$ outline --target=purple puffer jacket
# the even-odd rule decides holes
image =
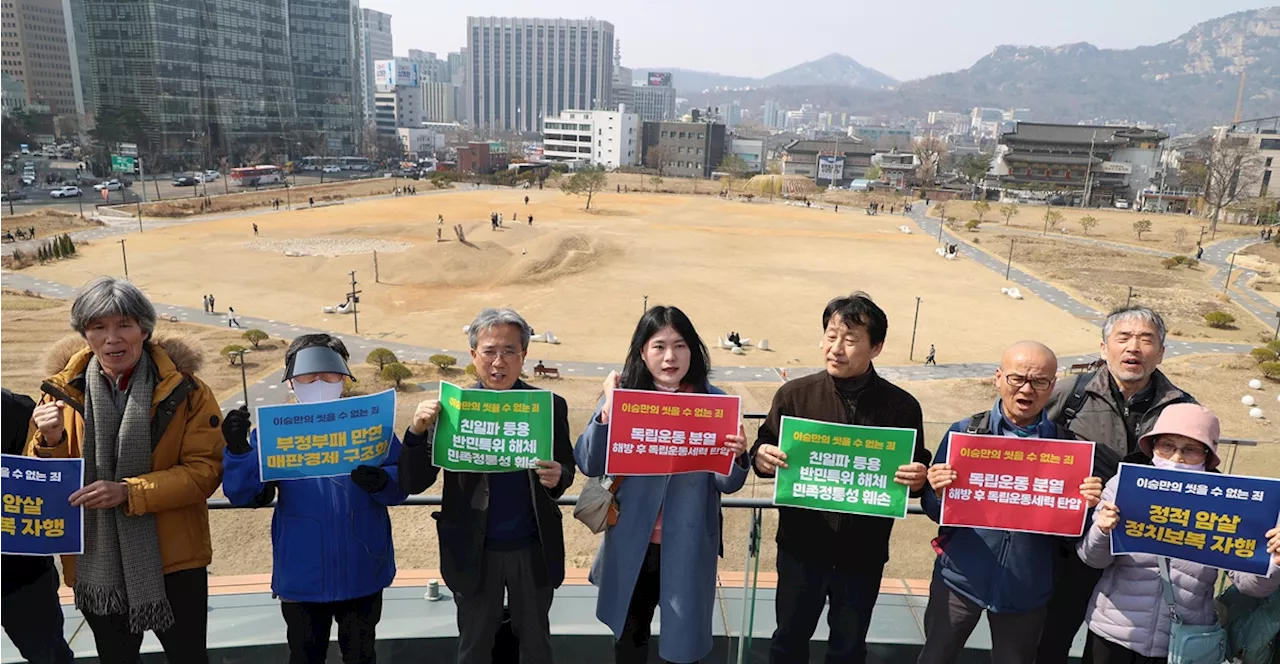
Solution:
[[[1165,603],[1157,557],[1152,555],[1111,555],[1109,536],[1092,524],[1077,546],[1078,555],[1087,564],[1105,572],[1094,590],[1086,618],[1091,632],[1146,657],[1167,657],[1171,619]],[[1188,624],[1207,625],[1216,621],[1213,592],[1219,569],[1186,561],[1170,559],[1170,575],[1178,614]],[[1266,597],[1280,587],[1280,572],[1273,561],[1267,577],[1228,571],[1231,581],[1242,593],[1255,597]],[[1116,477],[1106,483],[1101,502],[1115,501]]]

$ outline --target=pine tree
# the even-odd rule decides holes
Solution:
[[[65,237],[68,250],[71,255],[76,255],[76,248],[74,242],[70,237],[68,233]]]
[[[47,255],[46,248],[43,244],[38,247],[38,258],[41,263],[47,262],[48,258]]]
[[[52,241],[54,256],[56,260],[61,260],[64,256],[63,249],[59,238],[56,238]]]

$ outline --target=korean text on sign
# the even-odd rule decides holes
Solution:
[[[457,472],[504,472],[535,468],[537,460],[551,460],[554,429],[553,394],[545,390],[503,390],[465,389],[449,383],[442,383],[440,397],[442,407],[434,435],[433,462],[438,467]]]
[[[1055,535],[1079,536],[1083,531],[1087,508],[1079,489],[1080,484],[1092,474],[1094,446],[1092,442],[992,436],[950,432],[945,460],[958,476],[942,496],[940,525],[974,527]]]
[[[17,555],[79,554],[83,552],[83,508],[70,506],[69,496],[83,486],[83,459],[42,459],[10,455],[0,455],[0,491],[4,495],[0,516],[0,552]]]
[[[779,434],[779,447],[787,455],[788,467],[777,470],[773,503],[779,505],[897,518],[906,518],[909,488],[893,480],[898,467],[912,462],[917,434],[915,429],[854,426],[783,416]]]
[[[257,408],[259,462],[262,481],[284,480],[347,475],[356,467],[362,465],[380,465],[388,456],[393,438],[396,395],[394,389],[375,394],[323,402],[264,406]]]
[[[609,423],[609,445],[606,460],[606,472],[611,475],[657,475],[696,472],[713,472],[727,475],[732,471],[733,451],[725,446],[725,437],[739,434],[740,412],[740,397],[733,395],[697,394],[615,389]]]
[[[1265,575],[1269,564],[1265,533],[1280,521],[1280,480],[1189,471],[1159,469],[1151,466],[1122,464],[1115,480],[1117,489],[1114,501],[1119,509],[1120,522],[1111,535],[1112,554],[1148,553],[1186,560],[1222,569]]]

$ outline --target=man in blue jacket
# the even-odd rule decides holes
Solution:
[[[924,620],[926,640],[918,664],[954,664],[985,609],[991,631],[992,661],[1001,664],[1032,664],[1054,584],[1054,564],[1058,539],[1052,536],[981,528],[941,527],[934,545],[938,553]],[[1003,356],[994,378],[999,397],[991,411],[980,413],[951,425],[950,432],[1029,438],[1075,440],[1075,435],[1046,418],[1044,410],[1054,387],[1058,362],[1052,350],[1039,342],[1025,341],[1012,345]],[[941,495],[958,475],[946,461],[949,433],[941,442],[935,458],[945,461],[929,468],[928,479],[933,491],[924,491],[922,506],[933,521],[940,521]],[[1097,504],[1103,487],[1100,478],[1090,477],[1078,487],[1090,509]]]
[[[391,584],[396,572],[388,507],[403,502],[407,495],[400,489],[397,466],[401,443],[393,436],[388,456],[381,466],[360,465],[346,477],[313,478],[263,483],[259,472],[256,429],[251,432],[247,407],[229,411],[222,426],[225,439],[223,492],[236,506],[267,507],[278,496],[272,523],[273,561],[272,592],[281,599],[290,651],[290,664],[325,664],[332,623],[337,620],[344,663],[375,663],[376,624],[380,621],[383,590]],[[285,354],[285,378],[300,403],[341,399],[345,377],[353,377],[347,365],[348,353],[342,341],[326,334],[304,334],[293,341]]]

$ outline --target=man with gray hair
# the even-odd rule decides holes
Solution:
[[[564,580],[564,543],[558,499],[572,483],[575,467],[565,400],[553,394],[553,459],[537,460],[537,469],[488,474],[445,471],[441,510],[436,514],[443,578],[455,597],[459,635],[458,664],[476,664],[517,659],[513,656],[496,657],[494,648],[504,615],[504,591],[508,598],[511,623],[519,642],[519,662],[538,664],[553,662],[549,631],[549,613],[554,591]],[[494,390],[537,390],[520,379],[532,333],[529,325],[513,309],[483,309],[468,328],[471,357],[479,382],[472,388]],[[420,402],[405,436],[399,465],[401,487],[409,494],[420,493],[435,483],[440,471],[432,462],[434,427],[441,408],[438,399]]]
[[[1057,386],[1046,409],[1049,418],[1087,440],[1095,442],[1094,474],[1105,482],[1117,473],[1119,463],[1137,450],[1137,441],[1153,427],[1165,407],[1179,403],[1196,403],[1192,396],[1174,385],[1158,368],[1164,357],[1166,332],[1164,321],[1156,312],[1143,305],[1114,309],[1105,319],[1102,330],[1101,356],[1106,365]],[[1049,613],[1040,641],[1036,664],[1066,664],[1073,639],[1083,622],[1088,602],[1102,571],[1086,566],[1075,553],[1075,542],[1063,539],[1060,547],[1054,595],[1049,605]]]

